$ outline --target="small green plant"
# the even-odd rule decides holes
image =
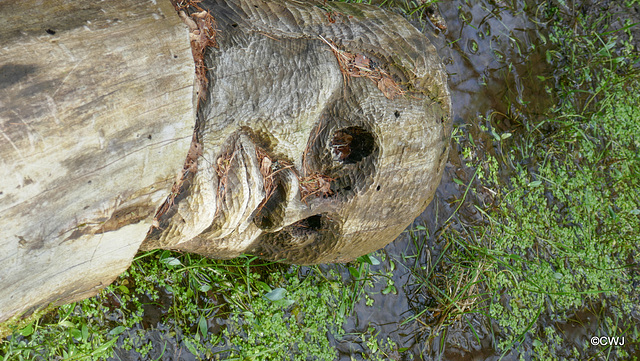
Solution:
[[[124,327],[111,324],[98,325],[100,316],[96,311],[101,309],[99,304],[94,298],[81,302],[64,305],[51,312],[44,317],[30,323],[25,327],[16,330],[0,345],[0,349],[4,355],[4,360],[63,359],[69,360],[102,359],[112,354],[111,348],[115,344],[118,335],[123,331]],[[93,319],[87,318],[84,314],[94,317]]]

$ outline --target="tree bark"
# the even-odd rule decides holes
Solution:
[[[152,224],[155,212],[165,199],[183,164],[192,139],[195,121],[193,105],[194,65],[186,26],[182,23],[169,1],[127,0],[96,1],[29,0],[25,1],[0,1],[0,180],[0,323],[14,316],[25,316],[49,305],[59,305],[94,295],[127,268]]]

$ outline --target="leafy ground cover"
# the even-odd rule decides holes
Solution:
[[[336,352],[329,346],[328,334],[339,336],[343,316],[340,312],[340,286],[337,280],[329,280],[316,269],[307,269],[304,276],[298,274],[299,267],[288,268],[281,265],[265,264],[247,256],[226,262],[218,262],[196,256],[165,251],[144,253],[138,256],[129,270],[96,297],[61,307],[15,332],[2,346],[6,360],[35,359],[103,359],[114,355],[114,347],[124,355],[131,349],[141,359],[171,359],[183,352],[202,358],[218,358],[231,360],[274,359],[307,359],[305,355],[316,355],[318,360],[333,360]],[[154,343],[146,335],[160,321],[169,325],[166,334],[172,341]],[[225,319],[223,328],[211,322],[213,318]]]

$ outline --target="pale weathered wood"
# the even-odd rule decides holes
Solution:
[[[93,295],[128,267],[151,225],[156,209],[165,199],[177,174],[181,169],[190,144],[194,126],[193,95],[194,70],[187,30],[168,1],[133,0],[83,1],[74,0],[6,1],[0,1],[0,323],[13,316],[27,314],[50,304],[61,304]]]
[[[201,147],[197,173],[192,174],[166,213],[158,216],[158,224],[145,240],[142,249],[165,248],[193,252],[216,258],[237,256],[242,253],[251,253],[267,259],[299,264],[346,262],[383,247],[397,237],[428,205],[440,181],[448,154],[451,129],[451,102],[445,69],[435,48],[425,36],[403,18],[378,7],[340,2],[284,0],[204,0],[189,9],[196,18],[206,10],[215,18],[217,46],[208,48],[204,60],[210,82],[198,112],[198,137]],[[345,69],[345,59],[359,59],[360,73]]]

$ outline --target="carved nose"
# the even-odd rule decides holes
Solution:
[[[303,176],[306,171],[297,169],[289,162],[273,158],[262,151],[263,164],[272,163],[271,169],[264,169],[262,175],[264,177],[265,197],[263,201],[257,208],[253,217],[253,222],[261,229],[266,232],[275,232],[287,226],[318,214],[337,208],[331,197],[332,193],[330,189],[332,178],[316,173],[309,176]]]

